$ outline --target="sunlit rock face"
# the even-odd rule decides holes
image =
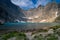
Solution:
[[[40,5],[38,8],[29,10],[27,11],[21,11],[23,12],[25,16],[22,18],[26,18],[27,20],[27,22],[53,22],[56,18],[58,15],[57,16],[58,11],[58,7],[56,3],[49,3],[44,7]]]

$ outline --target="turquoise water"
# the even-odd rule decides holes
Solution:
[[[4,25],[0,25],[0,29],[30,29],[39,28],[48,27],[60,24],[58,23],[5,23]]]

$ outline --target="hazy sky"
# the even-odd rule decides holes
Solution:
[[[25,10],[31,9],[32,8],[36,8],[40,5],[41,5],[45,6],[48,2],[52,2],[52,0],[11,0],[12,3],[16,5]],[[60,3],[60,0],[56,0],[56,3]]]

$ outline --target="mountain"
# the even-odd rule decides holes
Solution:
[[[28,22],[52,22],[56,19],[58,11],[58,6],[54,1],[53,3],[49,3],[45,6],[44,7],[40,5],[38,8],[32,9],[27,11],[23,11],[23,12],[25,16],[25,17],[22,18],[26,18]]]
[[[22,16],[24,16],[24,14],[20,11],[21,9],[17,6],[11,3],[10,0],[5,1],[7,0],[1,0],[0,3],[0,23],[2,19],[3,22],[14,22],[14,20],[18,19],[19,20],[23,20]],[[24,18],[24,20],[25,20],[25,19]]]
[[[23,10],[17,6],[11,3],[10,0],[4,1],[6,0],[1,0],[0,3],[0,22],[2,19],[4,23],[4,21],[7,22],[18,22],[22,21],[29,22],[52,22],[56,19],[58,11],[58,7],[59,8],[57,4],[53,2],[51,3],[49,3],[45,6],[39,5],[39,7],[37,8],[32,9],[28,10]]]
[[[60,23],[60,4],[58,4],[58,14],[59,16],[56,18],[54,22],[59,22]]]
[[[45,7],[45,12],[46,16],[45,17],[49,19],[46,19],[50,22],[52,22],[58,17],[57,13],[58,15],[58,5],[54,2],[50,3],[48,3]]]

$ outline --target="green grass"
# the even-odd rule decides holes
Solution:
[[[60,25],[57,25],[50,28],[55,30],[59,28],[60,28]]]
[[[45,36],[44,37],[41,33],[41,35],[35,36],[33,40],[58,40],[58,36],[57,36],[54,34],[49,34]]]
[[[58,37],[54,34],[50,34],[47,36],[47,40],[58,40]]]
[[[10,38],[15,37],[19,39],[26,39],[26,35],[22,32],[18,33],[20,32],[13,31],[15,32],[9,32],[11,33],[4,34],[1,36],[3,40],[6,40]]]

